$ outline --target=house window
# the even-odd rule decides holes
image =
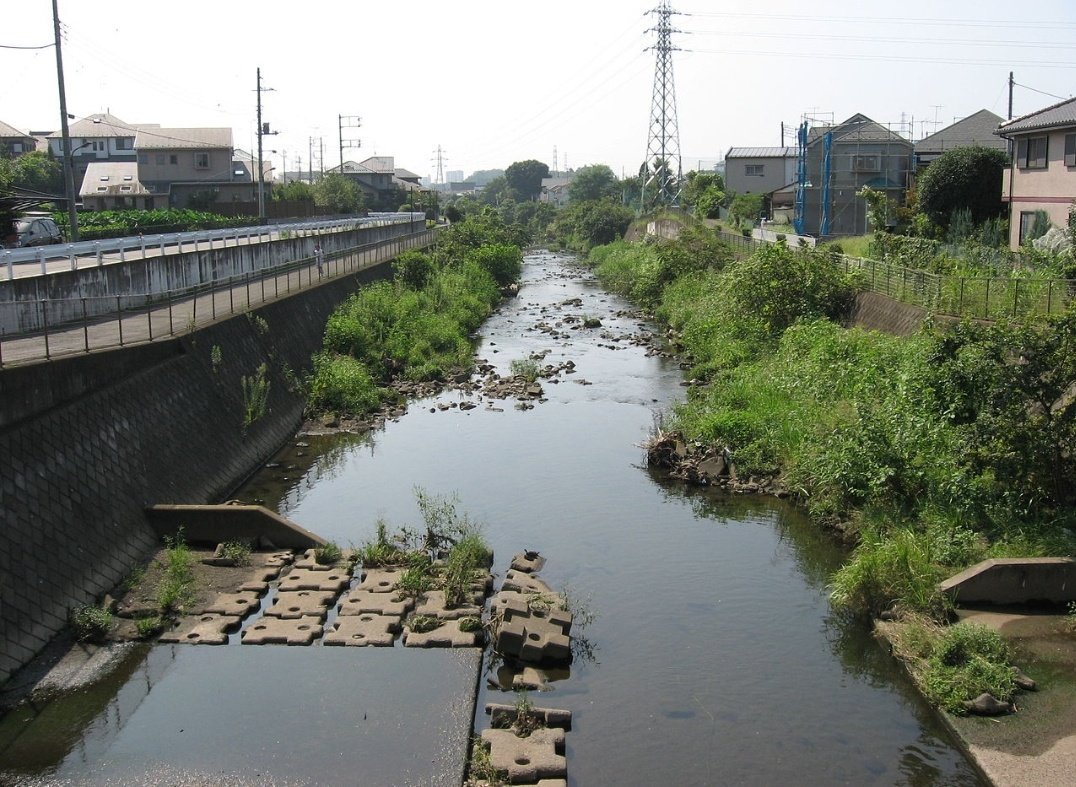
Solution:
[[[169,165],[178,165],[178,154],[169,154]]]
[[[1073,133],[1065,135],[1065,148],[1064,159],[1066,167],[1072,167],[1076,166],[1076,133]]]
[[[1037,211],[1021,211],[1019,218],[1019,244],[1023,245],[1026,238],[1028,238],[1034,227],[1036,221]]]
[[[97,152],[101,152],[105,151],[106,147],[105,140],[95,140],[92,144],[92,150]]]
[[[165,154],[156,154],[155,159],[157,165],[162,167],[165,163]]]
[[[751,177],[752,176],[764,176],[764,165],[760,164],[749,164],[745,166],[745,176]]]
[[[210,165],[209,160],[209,154],[206,152],[196,152],[194,155],[194,165],[196,169],[208,169]]]
[[[118,138],[116,146],[117,150],[132,150],[133,146],[134,138]]]
[[[875,153],[870,155],[854,155],[852,158],[852,169],[856,172],[878,172],[880,169],[880,157]]]
[[[1020,138],[1017,145],[1017,167],[1031,169],[1047,169],[1048,151],[1048,136]]]

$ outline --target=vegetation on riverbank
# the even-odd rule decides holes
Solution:
[[[396,396],[388,387],[396,378],[417,381],[442,380],[455,371],[468,370],[472,363],[472,335],[500,299],[500,289],[518,278],[523,263],[516,232],[490,213],[468,218],[444,232],[437,246],[429,252],[407,252],[396,262],[394,280],[364,287],[336,310],[327,322],[323,351],[314,357],[312,374],[308,381],[310,411],[354,415],[368,414]]]
[[[937,580],[987,556],[1072,554],[1076,473],[1076,312],[1025,323],[982,325],[966,323],[946,332],[929,328],[907,339],[839,327],[858,283],[825,252],[774,245],[738,261],[718,252],[677,269],[662,260],[677,259],[679,242],[660,241],[641,245],[611,244],[590,255],[604,285],[654,310],[672,329],[693,366],[688,374],[699,383],[665,426],[717,451],[728,448],[739,475],[778,475],[817,520],[841,528],[858,545],[849,563],[834,576],[834,601],[851,610],[875,613],[896,607],[943,617],[947,603],[935,590]],[[694,230],[686,236],[685,245],[699,244]]]

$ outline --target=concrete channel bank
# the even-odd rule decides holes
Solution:
[[[216,502],[222,498],[295,433],[305,402],[291,380],[309,366],[311,353],[320,346],[326,318],[359,284],[391,275],[391,265],[382,264],[301,292],[179,338],[0,370],[0,685],[65,627],[69,609],[92,601],[118,584],[158,543],[143,508],[151,504]],[[244,429],[242,378],[253,376],[264,363],[269,384],[267,414]]]

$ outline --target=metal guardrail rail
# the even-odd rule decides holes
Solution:
[[[201,249],[199,245],[206,244],[210,250],[218,240],[224,246],[230,241],[236,244],[243,242],[249,243],[283,237],[284,233],[302,235],[344,232],[364,227],[413,222],[418,217],[425,221],[425,214],[397,213],[375,213],[365,217],[300,222],[145,235],[44,246],[0,250],[0,270],[4,279],[9,281],[16,278],[17,266],[23,266],[18,272],[24,275],[49,275],[48,263],[67,259],[70,271],[81,267],[125,262],[129,260]],[[31,272],[27,270],[33,264],[40,266],[39,270]]]
[[[421,232],[373,242],[325,255],[321,265],[312,257],[304,257],[270,269],[245,273],[183,289],[151,294],[134,294],[93,298],[43,300],[38,302],[45,330],[18,336],[0,336],[0,368],[46,361],[77,354],[161,340],[191,333],[204,326],[344,275],[351,274],[393,258],[406,250],[430,245],[437,237],[437,229],[426,229]],[[69,300],[81,305],[83,319],[61,323],[49,320],[49,312],[71,313]],[[107,316],[88,316],[90,300],[106,300],[112,310]]]
[[[995,320],[1024,316],[1057,314],[1065,311],[1076,296],[1076,279],[1017,277],[968,277],[936,274],[888,262],[840,254],[834,256],[844,267],[845,271],[858,271],[864,289],[949,317]],[[718,236],[736,249],[754,250],[772,242],[720,231]]]

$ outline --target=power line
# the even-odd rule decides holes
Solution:
[[[703,17],[738,18],[757,20],[775,20],[822,23],[853,23],[927,25],[982,28],[994,28],[1055,29],[1059,27],[1076,27],[1076,22],[1028,22],[1024,20],[978,20],[937,18],[848,16],[827,16],[738,12],[691,12],[687,15]]]
[[[1046,96],[1060,100],[1064,100],[1066,97],[1061,96],[1016,82],[1012,82],[1013,86],[1018,86]]]
[[[990,47],[1010,46],[1040,49],[1076,49],[1076,44],[1056,42],[957,39],[929,38],[906,38],[882,36],[825,34],[782,33],[716,31],[702,30],[693,32],[697,35],[710,35],[737,38],[772,38],[779,39],[849,41],[869,43],[888,43],[922,45],[935,44],[950,46],[967,46]]]
[[[41,50],[53,47],[56,44],[50,43],[39,46],[32,46],[10,45],[0,44],[0,49],[17,50]]]
[[[815,51],[800,53],[785,51],[747,50],[717,50],[691,49],[692,52],[704,54],[785,57],[820,59],[853,60],[859,61],[868,60],[930,63],[938,64],[961,65],[1019,66],[1032,67],[1076,69],[1076,62],[1054,61],[1025,61],[932,57],[905,56],[886,54],[850,54],[824,53]]]

